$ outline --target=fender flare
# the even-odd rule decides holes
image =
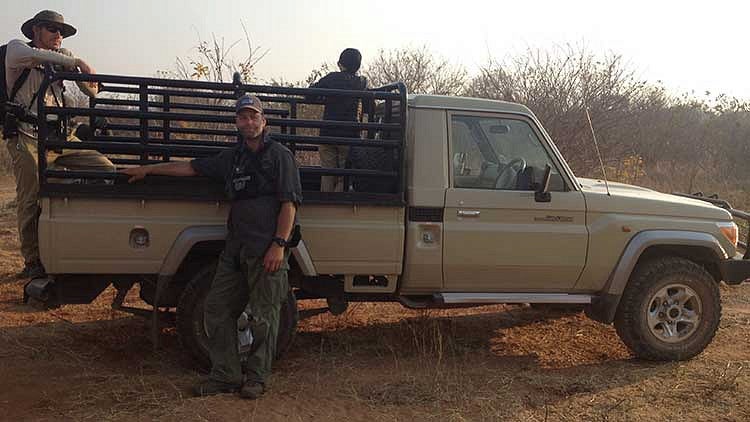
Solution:
[[[163,261],[159,271],[159,279],[166,277],[170,278],[174,276],[185,258],[193,247],[200,242],[211,241],[225,241],[227,234],[227,228],[223,225],[216,225],[214,226],[195,226],[187,228],[180,233],[175,240]]]
[[[175,240],[161,266],[158,274],[154,296],[154,303],[152,313],[152,322],[151,326],[152,343],[155,349],[158,347],[159,326],[158,321],[158,310],[159,300],[164,291],[171,281],[185,258],[193,247],[200,242],[209,241],[225,241],[228,232],[225,225],[213,225],[211,226],[193,226],[182,231]],[[306,246],[304,240],[300,240],[298,246],[291,251],[304,276],[312,276],[317,275],[312,259]]]
[[[727,259],[728,255],[717,239],[711,233],[673,230],[650,230],[637,233],[629,242],[619,259],[600,295],[595,298],[587,312],[588,317],[603,323],[611,323],[614,319],[623,293],[633,271],[644,251],[653,246],[688,246],[705,248],[710,250],[715,254],[717,261]]]
[[[180,233],[174,242],[163,262],[158,273],[159,278],[165,277],[172,278],[177,271],[185,258],[193,247],[200,242],[211,241],[225,241],[227,234],[227,228],[223,225],[217,226],[198,226],[187,228]],[[305,276],[313,276],[318,275],[308,249],[305,244],[304,240],[301,240],[298,246],[292,249],[292,255]]]
[[[194,245],[200,242],[207,241],[226,240],[227,230],[225,226],[214,225],[212,226],[195,226],[187,228],[180,233],[175,240],[161,265],[157,278],[153,302],[151,326],[151,339],[154,350],[158,349],[159,341],[159,302],[163,293],[172,280],[179,267]]]

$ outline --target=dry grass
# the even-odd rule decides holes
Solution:
[[[180,350],[173,327],[164,329],[161,348],[154,353],[148,340],[147,321],[110,310],[113,292],[109,289],[91,305],[68,305],[52,311],[38,311],[21,303],[22,283],[11,276],[20,266],[10,200],[13,188],[4,183],[0,196],[0,325],[0,412],[6,420],[79,420],[90,421],[153,420],[181,421],[196,420],[304,421],[309,420],[406,421],[624,421],[649,419],[742,421],[750,419],[748,366],[750,361],[750,286],[721,289],[725,312],[718,335],[705,353],[690,361],[678,363],[650,363],[633,360],[611,328],[588,320],[581,314],[546,313],[520,306],[489,306],[458,310],[413,311],[394,304],[355,303],[340,317],[323,314],[302,321],[293,349],[277,364],[267,396],[256,402],[245,402],[231,395],[207,398],[191,398],[186,391],[199,375]],[[323,306],[321,302],[305,302],[307,309]],[[137,295],[134,291],[126,302],[137,305]]]
[[[17,303],[19,283],[5,282],[0,289],[4,317],[0,337],[0,375],[16,388],[0,392],[0,406],[5,414],[28,418],[61,418],[81,420],[182,419],[223,420],[242,415],[251,420],[327,420],[344,417],[355,420],[638,420],[643,417],[684,417],[694,420],[742,420],[750,410],[744,399],[750,385],[746,369],[749,362],[746,306],[735,312],[732,303],[715,342],[703,355],[687,363],[656,364],[633,361],[611,330],[577,315],[546,314],[523,307],[494,306],[462,310],[421,312],[405,310],[395,305],[359,304],[340,317],[321,315],[302,322],[294,348],[277,366],[268,397],[254,404],[230,396],[201,399],[190,398],[185,391],[198,375],[181,357],[173,329],[164,330],[163,348],[154,355],[147,340],[146,321],[117,314],[112,318],[105,299],[88,306],[69,306],[39,314]],[[738,292],[748,301],[750,290],[746,286]],[[738,293],[726,288],[725,296]]]

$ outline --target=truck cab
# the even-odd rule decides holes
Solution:
[[[201,178],[148,177],[144,183],[130,184],[118,173],[74,172],[46,167],[46,150],[64,148],[98,150],[120,167],[206,156],[230,147],[238,140],[232,116],[231,100],[246,91],[262,97],[272,138],[290,147],[300,163],[304,201],[299,211],[303,240],[292,252],[289,296],[280,341],[290,341],[296,322],[296,300],[327,299],[330,312],[341,313],[350,301],[396,301],[413,308],[468,306],[496,303],[552,303],[585,305],[587,315],[603,323],[614,323],[623,341],[639,357],[660,360],[687,359],[701,352],[711,341],[720,319],[719,282],[740,283],[750,276],[746,244],[739,242],[735,218],[748,219],[747,214],[719,201],[664,194],[646,188],[576,177],[535,115],[523,105],[484,99],[408,94],[402,83],[365,91],[349,91],[198,82],[117,76],[50,73],[48,80],[98,81],[110,95],[92,100],[89,108],[39,106],[38,115],[110,119],[108,131],[79,142],[50,141],[40,127],[40,250],[50,278],[30,281],[25,295],[53,306],[68,303],[89,303],[111,284],[118,290],[114,308],[155,317],[159,309],[175,309],[182,343],[203,363],[207,360],[201,303],[209,287],[216,258],[223,247],[228,204],[223,188]],[[353,97],[371,103],[368,121],[348,122],[326,121],[313,113],[321,96]],[[319,145],[344,145],[351,149],[347,168],[322,168],[316,160]],[[325,127],[357,127],[362,135],[356,138],[318,136],[316,129]],[[346,178],[344,192],[320,192],[320,176],[333,175]],[[124,295],[136,285],[151,310],[123,307]]]

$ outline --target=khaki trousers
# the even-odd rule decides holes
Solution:
[[[319,145],[319,151],[321,166],[325,168],[344,168],[346,161],[349,148],[348,146],[331,145]],[[339,176],[321,176],[321,192],[344,192],[344,178]]]
[[[39,215],[38,196],[39,189],[38,178],[38,157],[37,140],[20,132],[19,135],[6,140],[6,146],[11,158],[16,184],[17,219],[22,255],[26,264],[30,264],[39,259],[38,236],[38,219]],[[101,171],[114,171],[115,168],[111,161],[101,154],[95,151],[85,150],[64,150],[62,154],[48,153],[47,160],[49,169],[59,169]]]

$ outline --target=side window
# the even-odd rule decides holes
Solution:
[[[461,121],[452,121],[452,132],[454,159],[454,174],[462,177],[462,180],[470,181],[479,177],[481,166],[483,161],[482,154],[477,144],[473,138],[468,125]]]
[[[554,191],[566,190],[561,176],[531,126],[525,120],[483,116],[453,115],[451,121],[451,143],[453,175],[453,186],[457,188],[491,189],[502,190],[533,190],[537,184],[541,183],[545,167],[549,165],[552,169],[550,189]]]

